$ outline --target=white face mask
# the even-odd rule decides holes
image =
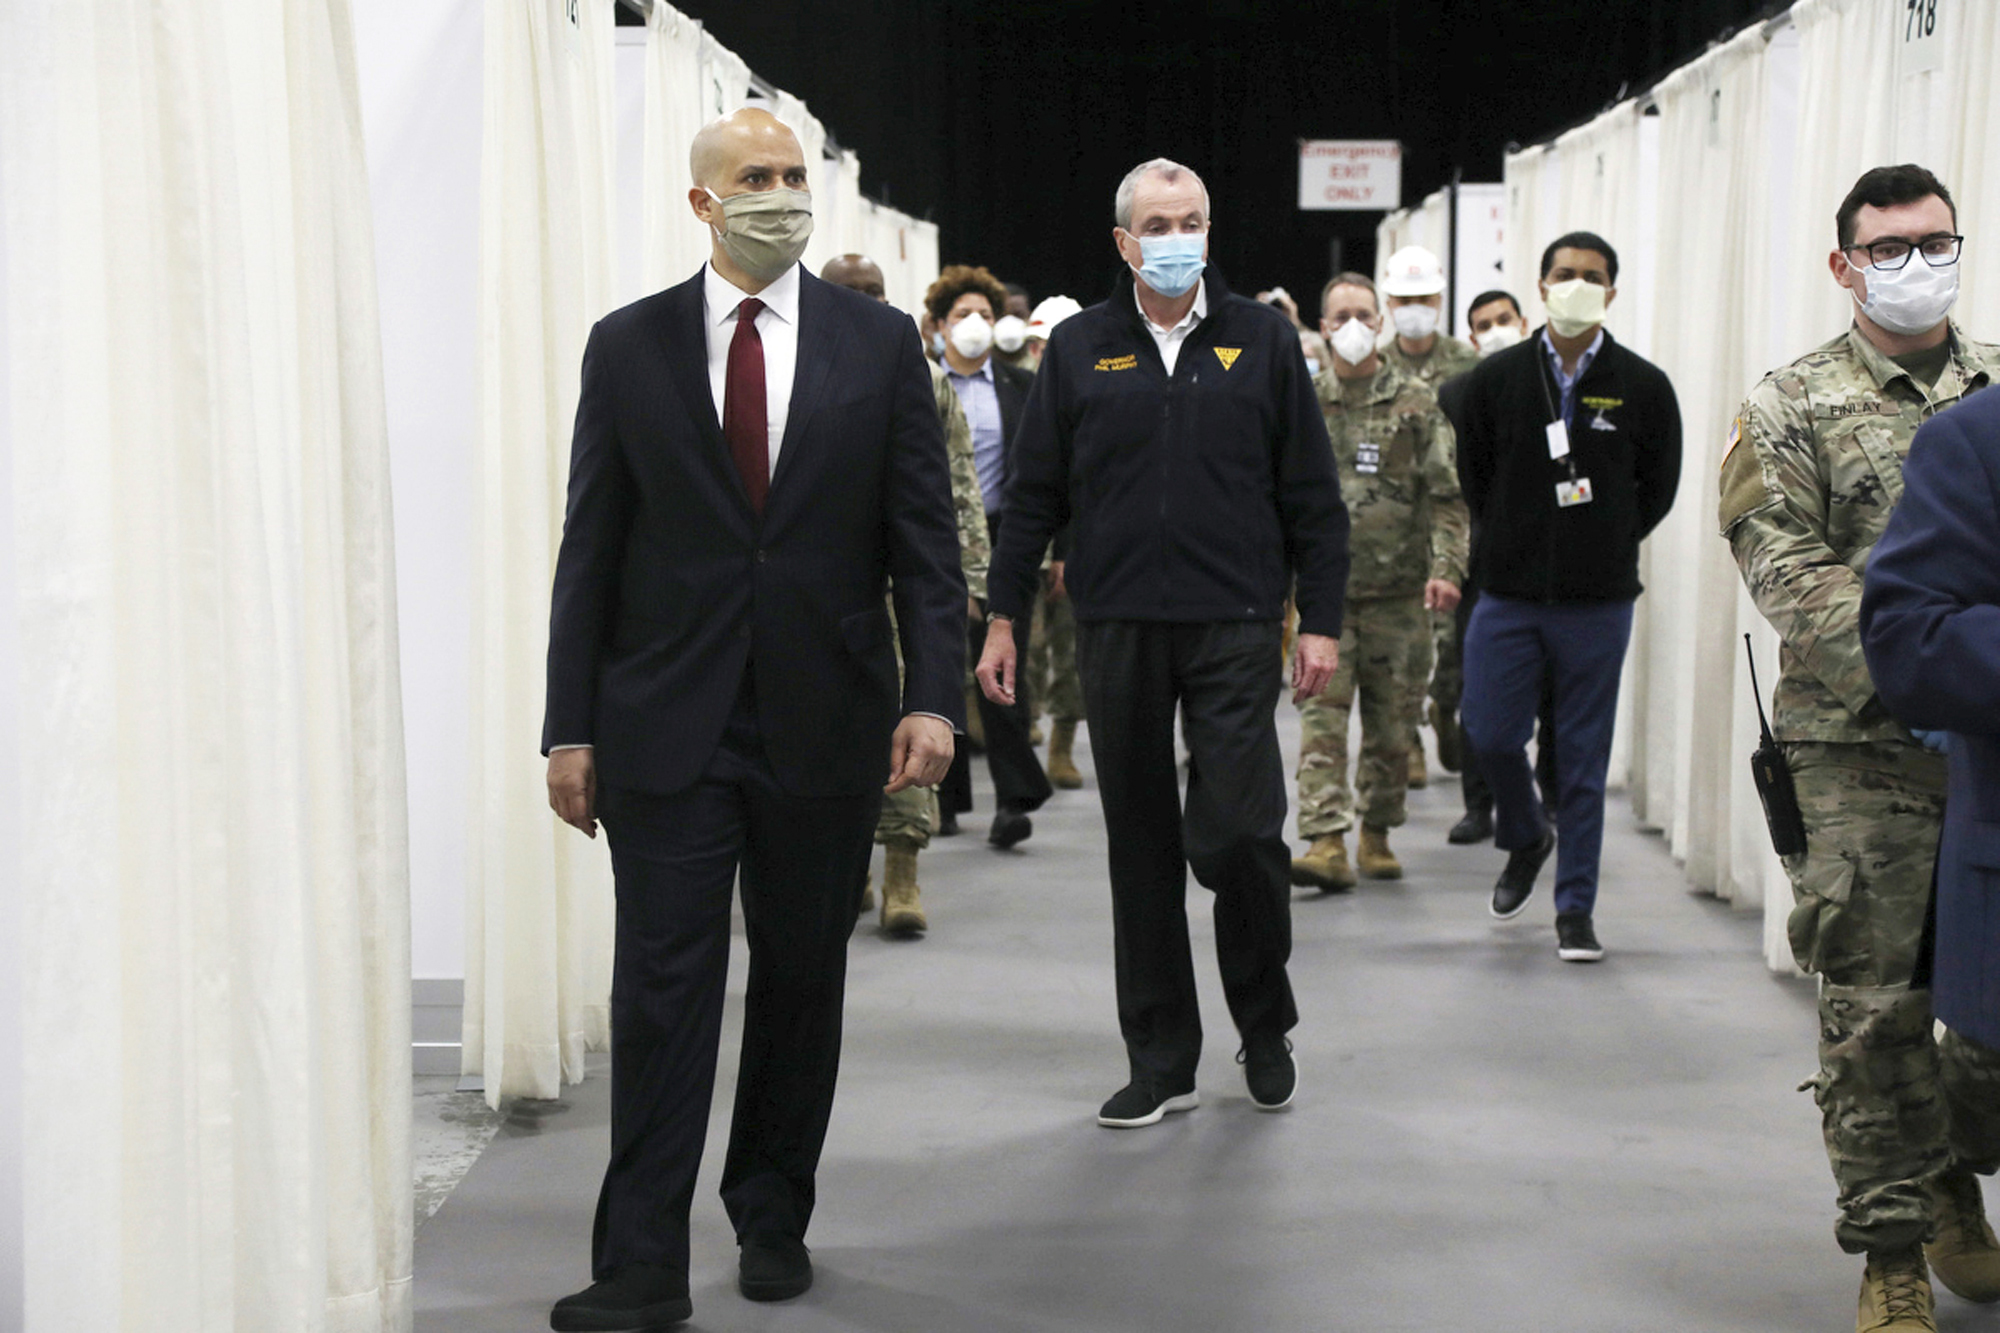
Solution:
[[[1523,338],[1523,333],[1517,325],[1511,324],[1493,325],[1483,334],[1475,336],[1475,342],[1480,355],[1484,357],[1518,344]]]
[[[1000,351],[1010,355],[1019,351],[1026,341],[1027,326],[1025,321],[1014,315],[1007,315],[1000,318],[993,326],[993,341]]]
[[[1856,303],[1872,322],[1893,333],[1910,336],[1928,332],[1944,319],[1954,305],[1959,291],[1959,263],[1934,268],[1913,252],[1900,270],[1883,271],[1871,266],[1864,268],[1848,263],[1866,276],[1867,299]]]
[[[1550,323],[1556,333],[1564,337],[1575,337],[1603,322],[1607,303],[1606,288],[1579,278],[1553,284],[1544,295]]]
[[[1374,354],[1376,334],[1361,319],[1351,318],[1333,330],[1329,339],[1335,354],[1350,365],[1361,365]]]
[[[1413,341],[1419,341],[1436,333],[1439,323],[1439,309],[1426,304],[1412,304],[1393,306],[1390,313],[1398,334]]]
[[[985,355],[994,344],[994,329],[983,317],[977,314],[970,314],[959,320],[950,330],[949,337],[952,347],[968,359],[977,359]]]

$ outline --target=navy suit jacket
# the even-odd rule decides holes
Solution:
[[[798,797],[855,796],[880,787],[888,775],[890,735],[903,713],[933,712],[962,727],[966,598],[943,432],[916,328],[906,314],[801,272],[796,381],[763,516],[754,514],[720,427],[709,379],[702,275],[606,316],[593,330],[584,355],[564,529],[553,586],[543,746],[592,743],[600,782],[668,795],[696,781],[712,757],[749,669],[763,746],[779,783]],[[891,581],[906,678],[901,687],[885,594]]]
[[[1938,864],[1936,949],[1933,986],[1934,1012],[1947,1026],[1989,1047],[2000,1048],[2000,392],[1986,389],[1924,423],[1915,436],[1904,470],[1905,491],[1867,566],[1861,612],[1864,648],[1878,694],[1895,718],[1916,729],[1949,731],[1949,794]]]

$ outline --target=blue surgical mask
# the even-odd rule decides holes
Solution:
[[[1150,288],[1163,297],[1176,298],[1185,294],[1197,284],[1206,266],[1204,255],[1206,237],[1202,234],[1176,234],[1138,237],[1143,260],[1137,274]]]

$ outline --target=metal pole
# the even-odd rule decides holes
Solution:
[[[1457,299],[1456,282],[1458,270],[1459,228],[1459,188],[1462,177],[1462,168],[1454,167],[1449,188],[1448,211],[1448,240],[1449,254],[1446,271],[1447,285],[1446,332],[1451,335],[1456,336]]]

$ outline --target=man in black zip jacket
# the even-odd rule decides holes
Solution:
[[[1273,716],[1282,672],[1281,619],[1294,580],[1301,624],[1292,677],[1298,699],[1322,690],[1336,665],[1347,568],[1347,521],[1324,425],[1294,327],[1272,308],[1230,293],[1207,263],[1208,192],[1191,170],[1160,158],[1132,170],[1118,188],[1113,238],[1127,267],[1112,298],[1067,320],[1051,335],[1014,444],[1006,513],[989,574],[989,631],[978,674],[988,697],[1011,703],[1017,663],[1008,621],[1029,613],[1046,544],[1068,524],[1065,578],[1078,626],[1078,661],[1107,831],[1120,1022],[1131,1080],[1100,1109],[1101,1125],[1134,1128],[1197,1105],[1195,1078],[1202,1040],[1185,907],[1187,869],[1212,892],[1219,964],[1253,1103],[1272,1111],[1290,1104],[1298,1079],[1287,1033],[1298,1021],[1286,970],[1290,950],[1289,851],[1282,835],[1289,797]],[[1191,757],[1184,816],[1177,783],[1173,720],[1180,707]]]
[[[1492,356],[1469,373],[1463,395],[1458,467],[1476,538],[1473,559],[1483,593],[1466,629],[1463,727],[1495,800],[1497,846],[1511,854],[1493,892],[1491,915],[1505,921],[1521,914],[1551,848],[1559,848],[1555,896],[1559,958],[1573,962],[1595,962],[1604,955],[1594,931],[1605,783],[1620,677],[1639,585],[1637,547],[1672,507],[1682,458],[1678,400],[1664,372],[1612,340],[1601,324],[1615,291],[1617,255],[1604,239],[1581,231],[1558,238],[1543,254],[1540,287],[1551,321],[1527,341]],[[1535,722],[1544,671],[1553,680],[1557,792],[1555,831],[1550,829],[1524,752]]]

